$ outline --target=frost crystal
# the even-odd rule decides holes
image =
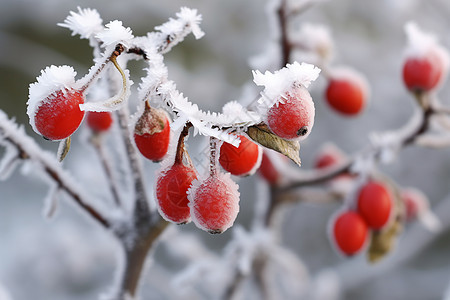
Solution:
[[[75,83],[76,71],[71,67],[66,65],[62,66],[53,66],[47,67],[41,71],[41,75],[37,77],[37,82],[30,84],[29,89],[29,98],[27,104],[27,113],[29,117],[32,128],[37,132],[35,125],[34,118],[36,112],[38,108],[47,97],[56,92],[62,90],[62,91],[72,89]]]
[[[253,71],[254,83],[259,86],[264,86],[265,88],[262,94],[265,96],[260,101],[269,107],[276,103],[279,96],[283,95],[295,85],[300,85],[308,88],[312,81],[317,79],[321,70],[317,67],[311,64],[294,62],[293,64],[288,64],[283,68],[273,73],[266,71],[264,74],[259,71]]]
[[[295,35],[292,39],[301,43],[297,45],[301,48],[298,50],[308,51],[312,51],[315,53],[311,53],[314,62],[319,63],[324,60],[329,61],[333,55],[333,51],[334,45],[328,28],[322,25],[317,25],[315,24],[305,23]]]
[[[197,14],[197,10],[184,7],[182,7],[179,13],[175,14],[179,19],[171,19],[167,22],[159,26],[155,27],[166,40],[167,43],[162,51],[164,53],[168,51],[175,45],[182,41],[191,31],[196,39],[200,39],[204,34],[199,25],[202,20],[202,15]]]
[[[103,22],[97,10],[88,8],[84,9],[78,8],[78,13],[76,12],[70,11],[70,15],[65,19],[63,23],[59,23],[56,25],[67,28],[71,30],[73,35],[79,34],[81,38],[88,39],[103,29],[102,22]]]
[[[429,47],[434,47],[437,43],[437,37],[429,33],[425,32],[420,29],[416,23],[412,22],[408,22],[405,26],[404,29],[407,35],[408,40],[408,44],[407,55],[410,56],[420,56],[424,54],[431,48]]]
[[[114,20],[107,24],[105,29],[97,34],[96,37],[103,42],[105,46],[115,45],[120,44],[124,45],[125,47],[129,47],[131,41],[134,37],[132,31],[129,27],[125,28],[122,24],[122,21]]]
[[[198,14],[196,9],[190,9],[186,7],[182,7],[179,13],[175,14],[180,20],[180,21],[185,23],[186,25],[184,26],[190,26],[192,32],[196,39],[199,39],[204,36],[204,32],[201,29],[199,25],[200,24],[202,20],[202,16]]]

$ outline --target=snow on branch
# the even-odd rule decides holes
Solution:
[[[27,136],[23,128],[18,126],[14,121],[10,120],[4,112],[0,110],[0,145],[4,145],[8,148],[12,147],[16,148],[21,159],[27,159],[36,164],[37,167],[49,176],[49,177],[60,189],[65,191],[79,206],[98,222],[105,227],[109,227],[110,223],[99,211],[90,204],[92,201],[88,200],[88,196],[83,193],[84,189],[76,183],[75,179],[62,168],[62,166],[56,159],[52,153],[42,150],[33,139]],[[2,159],[8,159],[8,155]]]
[[[97,10],[88,8],[83,9],[77,6],[78,12],[70,11],[70,15],[65,19],[63,23],[56,24],[61,27],[67,28],[72,31],[72,35],[76,35],[79,34],[81,38],[85,39],[89,39],[99,32],[104,28],[102,24],[103,21],[100,16]]]

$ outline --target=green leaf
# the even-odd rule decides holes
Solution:
[[[248,136],[256,142],[265,147],[269,148],[278,152],[286,156],[296,163],[297,165],[301,166],[301,162],[299,154],[300,148],[300,143],[297,141],[291,141],[283,139],[271,132],[267,125],[263,124],[258,124],[260,125],[250,126],[247,131]]]

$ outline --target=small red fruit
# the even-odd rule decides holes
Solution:
[[[170,127],[169,118],[164,110],[152,108],[147,105],[144,112],[135,125],[134,138],[136,145],[138,149],[144,157],[155,162],[161,161],[167,153],[170,140]]]
[[[342,153],[340,149],[338,148],[333,144],[325,144],[319,151],[319,152],[314,163],[314,167],[318,169],[321,169],[330,167],[335,166],[342,163],[346,160],[346,156]]]
[[[88,112],[87,113],[87,118],[86,116],[88,126],[94,131],[97,132],[102,132],[106,131],[111,127],[113,120],[110,112],[98,112],[90,111]]]
[[[366,105],[367,99],[367,84],[361,75],[350,69],[342,69],[340,70],[336,70],[330,77],[326,91],[326,99],[331,108],[340,113],[349,116],[356,115],[361,112]]]
[[[258,172],[268,183],[272,185],[276,185],[280,180],[281,176],[280,172],[276,169],[271,159],[268,154],[264,150],[262,156],[261,164],[258,170]]]
[[[346,255],[353,255],[357,253],[362,250],[366,242],[369,232],[368,227],[365,221],[358,213],[351,211],[346,211],[339,214],[335,220],[333,226],[332,231],[333,237],[337,247],[340,251]]]
[[[315,110],[313,101],[308,91],[303,87],[297,87],[288,92],[274,105],[267,111],[267,124],[272,132],[280,137],[288,140],[293,139],[305,138],[309,135],[314,123]]]
[[[370,227],[374,229],[380,229],[388,223],[391,214],[393,203],[390,193],[383,183],[378,182],[374,181],[370,181],[363,186],[359,192],[357,202],[358,212],[364,219],[368,225]]]
[[[435,88],[441,80],[443,76],[444,66],[443,62],[438,54],[430,50],[428,53],[422,56],[412,57],[408,57],[404,63],[402,73],[404,82],[406,86],[409,90],[414,92],[429,91]]]
[[[231,144],[224,142],[220,148],[220,153],[219,162],[224,169],[234,175],[241,176],[245,176],[253,174],[260,165],[261,161],[262,150],[259,146],[242,135],[239,136],[241,143],[240,141],[239,147],[236,147]]]
[[[59,140],[67,138],[77,130],[83,119],[85,112],[80,110],[79,105],[84,103],[84,94],[76,90],[66,90],[64,91],[59,91],[48,96],[38,107],[34,119],[35,126],[38,132],[46,138],[52,140]]]
[[[229,173],[221,173],[217,172],[210,175],[205,179],[200,181],[194,181],[193,185],[189,190],[188,194],[189,204],[192,219],[196,226],[212,234],[216,234],[221,233],[233,225],[239,211],[239,198],[238,185],[232,181]]]
[[[428,200],[426,196],[422,192],[417,189],[413,188],[406,188],[401,191],[401,198],[405,206],[405,215],[407,221],[411,221],[418,217],[420,213],[424,213],[428,208]]]
[[[160,213],[163,218],[174,223],[179,224],[189,223],[190,219],[190,211],[188,204],[187,192],[192,183],[193,180],[197,178],[197,174],[194,168],[180,163],[175,163],[174,165],[160,174],[157,180],[156,187],[156,192],[157,206]]]

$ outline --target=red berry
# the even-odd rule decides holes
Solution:
[[[406,86],[410,91],[429,91],[435,88],[441,80],[443,76],[443,63],[439,55],[435,52],[429,51],[426,55],[422,56],[412,57],[408,57],[404,63],[403,68],[403,79]]]
[[[258,172],[269,184],[274,185],[278,183],[281,177],[280,173],[279,172],[275,167],[271,159],[268,154],[264,150],[263,153],[260,168],[259,166]]]
[[[170,140],[170,125],[168,116],[163,109],[146,108],[144,112],[135,125],[134,138],[137,147],[141,154],[148,159],[156,162],[162,160],[167,153]]]
[[[189,190],[188,195],[191,216],[196,226],[210,233],[214,234],[221,233],[233,225],[239,211],[239,198],[238,185],[230,179],[230,173],[216,173],[201,181],[195,181],[192,188]]]
[[[428,209],[428,200],[426,196],[420,191],[414,188],[407,188],[401,191],[401,198],[405,206],[405,215],[407,221],[411,221],[417,217],[421,213]]]
[[[336,74],[331,76],[326,91],[326,99],[331,108],[332,108],[338,112],[348,116],[355,115],[361,112],[365,106],[367,101],[367,85],[361,75],[352,70],[347,69],[337,70]]]
[[[185,165],[181,163],[175,163],[174,165],[160,174],[157,180],[156,187],[156,192],[157,206],[160,213],[163,218],[177,224],[182,224],[190,221],[190,211],[188,204],[187,192],[192,183],[193,180],[197,178],[197,174],[194,168]]]
[[[276,104],[269,109],[267,113],[267,124],[272,132],[282,138],[287,139],[291,139],[306,138],[309,134],[313,126],[315,113],[314,104],[308,91],[302,87],[298,87],[289,92]]]
[[[224,142],[220,148],[220,154],[219,161],[222,167],[227,171],[234,175],[240,176],[244,176],[253,174],[259,166],[261,162],[261,158],[262,150],[259,146],[242,135],[240,135],[240,141],[239,147],[236,147],[231,144]]]
[[[75,132],[83,120],[84,112],[80,110],[79,105],[84,103],[84,94],[75,90],[68,90],[66,91],[59,91],[47,97],[38,107],[34,118],[35,126],[38,132],[46,138],[52,140],[59,140],[67,138]]]
[[[94,131],[97,132],[102,132],[106,131],[111,127],[113,120],[110,112],[99,112],[89,111],[86,118],[88,126]]]
[[[362,250],[366,242],[369,232],[368,227],[365,221],[358,213],[351,211],[345,211],[347,212],[340,213],[334,221],[332,234],[337,247],[340,251],[347,255],[353,255],[357,253]]]
[[[380,229],[388,223],[391,213],[393,204],[392,199],[390,193],[384,184],[374,181],[370,181],[363,186],[359,192],[357,203],[358,211],[365,220],[367,222],[368,226],[374,229]]]

